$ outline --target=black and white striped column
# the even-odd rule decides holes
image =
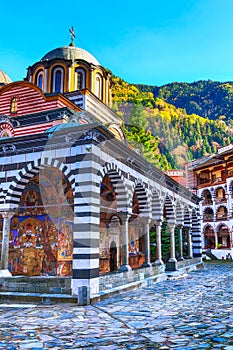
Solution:
[[[89,291],[91,296],[99,292],[99,241],[100,205],[100,180],[98,174],[98,168],[97,157],[89,152],[81,164],[77,164],[77,169],[74,174],[75,180],[74,207],[74,228],[73,237],[74,241],[73,254],[73,265],[72,282],[71,286],[73,295],[79,295],[79,288],[85,286]]]
[[[201,229],[199,215],[198,211],[197,213],[193,211],[192,214],[192,224],[191,229],[192,235],[193,253],[193,257],[200,257],[202,256],[201,237]]]

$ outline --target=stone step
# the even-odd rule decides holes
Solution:
[[[10,302],[12,301],[20,303],[29,303],[33,302],[46,304],[55,303],[71,303],[78,304],[78,298],[79,297],[66,294],[56,294],[34,293],[12,292],[0,292],[0,305],[2,301],[3,302]]]

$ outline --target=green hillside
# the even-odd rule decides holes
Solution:
[[[232,129],[221,115],[217,120],[212,120],[200,116],[194,113],[188,114],[186,109],[176,107],[172,104],[165,102],[162,98],[154,97],[155,90],[140,86],[140,90],[136,85],[130,84],[118,77],[114,77],[113,92],[113,107],[118,114],[123,118],[125,125],[125,130],[128,141],[135,149],[139,149],[145,158],[163,170],[176,169],[183,169],[186,162],[206,155],[215,152],[218,147],[224,146],[233,141]]]
[[[215,120],[221,116],[229,120],[233,119],[233,82],[228,82],[222,83],[209,80],[207,81],[199,81],[192,83],[178,83],[176,82],[159,87],[155,86],[141,85],[136,86],[143,92],[152,92],[155,97],[161,98],[177,107],[185,108],[188,114],[197,114],[203,117]]]

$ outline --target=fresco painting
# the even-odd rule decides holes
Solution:
[[[73,231],[73,192],[70,184],[62,173],[56,169],[46,169],[46,173],[42,173],[33,177],[26,186],[20,200],[18,210],[16,214],[11,220],[10,238],[9,247],[9,270],[13,275],[44,276],[72,276]],[[3,221],[1,218],[0,223],[0,240],[2,240],[2,229]]]

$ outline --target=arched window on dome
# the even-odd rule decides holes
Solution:
[[[100,74],[96,74],[95,83],[95,93],[98,98],[102,100],[102,91],[103,87],[102,80],[102,76]]]
[[[10,113],[17,113],[18,105],[18,99],[17,97],[13,97],[11,100],[10,109]]]
[[[76,69],[75,72],[75,89],[78,90],[85,89],[86,87],[86,72],[82,69]]]
[[[52,81],[51,92],[60,93],[62,93],[64,89],[64,71],[62,67],[57,67],[53,69],[52,74]]]
[[[39,71],[36,76],[36,85],[41,89],[43,89],[43,77],[44,79],[43,71]]]

